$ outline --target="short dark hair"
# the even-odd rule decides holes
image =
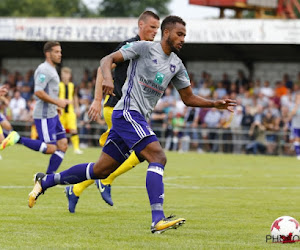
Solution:
[[[43,51],[44,53],[49,52],[51,51],[53,47],[58,46],[60,46],[60,43],[56,41],[49,41],[45,43],[44,46]]]
[[[186,24],[183,20],[183,19],[178,16],[177,16],[169,15],[171,16],[167,16],[163,21],[161,25],[161,30],[162,36],[165,29],[169,29],[170,31],[171,27],[172,26],[173,26],[177,23],[179,23],[185,26],[186,26]]]
[[[152,17],[157,20],[160,20],[159,16],[153,12],[148,10],[144,11],[140,16],[139,15],[138,22],[143,21],[145,21],[148,17]]]

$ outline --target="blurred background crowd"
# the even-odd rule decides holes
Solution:
[[[198,79],[190,71],[190,78],[194,93],[209,99],[220,99],[229,98],[236,99],[238,103],[234,113],[227,111],[220,111],[216,109],[196,108],[186,107],[181,100],[176,90],[170,85],[156,107],[151,118],[151,126],[161,141],[166,150],[171,150],[183,152],[193,150],[199,152],[250,153],[256,154],[260,153],[273,155],[280,154],[292,155],[294,150],[291,143],[293,139],[290,134],[290,112],[294,106],[296,93],[300,90],[300,72],[297,79],[290,79],[288,72],[283,74],[282,78],[275,82],[263,81],[259,79],[249,80],[242,70],[238,70],[235,75],[228,75],[225,71],[221,79],[216,79],[212,74],[204,71]],[[33,121],[32,112],[35,104],[33,70],[29,70],[24,76],[17,71],[12,72],[2,67],[0,77],[0,83],[9,86],[9,94],[0,100],[0,111],[11,122],[15,129],[28,135]],[[98,145],[97,138],[107,128],[102,117],[96,122],[90,123],[87,113],[89,106],[93,100],[96,75],[96,70],[92,71],[85,69],[82,74],[82,78],[78,83],[74,82],[76,86],[76,92],[79,102],[79,107],[76,111],[78,118],[78,125],[81,142],[81,147]]]

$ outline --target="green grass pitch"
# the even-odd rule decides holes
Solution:
[[[176,230],[170,230],[160,235],[150,234],[151,214],[145,184],[147,163],[143,163],[131,171],[115,180],[112,190],[112,196],[115,206],[109,207],[101,198],[94,184],[81,195],[75,214],[70,214],[67,209],[67,202],[61,186],[50,189],[38,199],[36,206],[30,210],[27,205],[27,198],[33,184],[33,173],[45,171],[49,156],[39,154],[19,145],[1,151],[2,159],[0,163],[0,249],[48,248],[53,249],[75,248],[88,249],[268,249],[281,247],[288,248],[300,247],[300,243],[280,245],[265,242],[266,235],[270,233],[270,224],[279,216],[288,215],[300,220],[300,182],[300,162],[293,157],[277,157],[234,155],[184,153],[167,153],[168,161],[164,174],[165,190],[165,202],[164,207],[166,216],[173,214],[186,218],[186,224]],[[101,150],[97,148],[89,148],[81,155],[74,155],[71,149],[67,154],[60,170],[66,169],[74,164],[95,161],[98,157]]]

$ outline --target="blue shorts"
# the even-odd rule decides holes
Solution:
[[[109,133],[107,140],[102,151],[109,155],[113,158],[120,163],[124,162],[130,154],[130,150],[134,150],[137,156],[139,156],[140,152],[150,143],[158,140],[156,136],[145,119],[140,113],[136,111],[132,111],[114,110],[112,116],[112,127]]]
[[[0,123],[6,120],[6,117],[2,114],[0,112]]]
[[[300,129],[298,128],[293,128],[293,138],[300,138]]]
[[[61,139],[66,138],[66,134],[65,130],[61,124],[58,115],[52,118],[34,119],[34,120],[38,134],[40,140],[44,141],[46,143],[52,144],[56,144],[56,140],[57,141]]]

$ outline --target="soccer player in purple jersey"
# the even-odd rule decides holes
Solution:
[[[51,154],[51,155],[46,173],[55,173],[63,159],[68,146],[65,131],[58,118],[58,108],[63,108],[70,102],[65,99],[59,99],[58,96],[59,85],[60,79],[55,67],[61,63],[62,54],[62,50],[59,42],[49,41],[44,46],[45,62],[41,63],[36,70],[34,76],[34,94],[36,95],[37,99],[33,114],[34,121],[39,135],[39,140],[34,140],[25,137],[21,137],[16,131],[12,131],[3,141],[0,146],[0,150],[2,150],[17,143],[19,143],[35,151],[38,151],[45,154]]]
[[[180,94],[182,100],[187,106],[204,107],[212,107],[233,111],[233,106],[236,106],[236,101],[228,99],[222,100],[208,100],[193,94],[188,75],[183,63],[176,54],[182,48],[186,34],[185,23],[179,16],[168,16],[163,21],[161,27],[162,39],[160,43],[140,41],[125,45],[120,50],[105,57],[101,60],[101,66],[103,77],[103,93],[111,95],[114,89],[111,67],[112,63],[116,63],[131,59],[128,70],[127,79],[122,90],[122,97],[113,110],[112,120],[113,126],[109,133],[108,138],[98,161],[76,165],[67,170],[60,173],[46,175],[42,173],[36,173],[34,187],[29,196],[29,207],[33,207],[37,198],[49,188],[60,184],[64,185],[77,183],[89,179],[104,179],[122,164],[131,149],[138,155],[149,162],[146,179],[146,185],[152,212],[151,233],[160,233],[172,228],[176,228],[186,222],[184,218],[165,217],[163,209],[164,193],[163,174],[167,159],[163,150],[156,136],[146,121],[160,98],[171,81]]]

